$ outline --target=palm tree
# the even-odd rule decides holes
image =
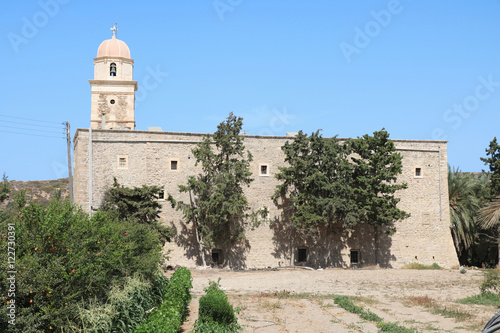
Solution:
[[[479,212],[479,216],[478,220],[481,226],[485,228],[485,229],[489,229],[494,227],[498,227],[500,224],[500,195],[494,199],[486,206],[482,208]]]
[[[460,172],[458,168],[457,169],[448,167],[448,178],[451,230],[457,252],[459,256],[463,250],[467,250],[473,243],[477,230],[477,218],[479,210],[484,206],[484,194],[486,186],[487,178],[483,176],[478,178],[471,175]]]

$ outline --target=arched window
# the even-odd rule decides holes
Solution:
[[[111,63],[110,66],[110,76],[116,76],[117,71],[116,70],[116,65],[115,63]]]

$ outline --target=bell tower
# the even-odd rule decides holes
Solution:
[[[137,89],[137,81],[133,81],[133,60],[130,56],[130,51],[127,45],[116,37],[117,28],[116,25],[111,28],[113,34],[111,39],[106,40],[102,42],[98,49],[96,58],[94,58],[94,79],[89,81],[91,88],[91,128],[96,129],[129,129],[133,130],[135,127],[135,92]]]

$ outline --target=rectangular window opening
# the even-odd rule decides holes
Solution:
[[[420,168],[415,168],[415,176],[417,177],[421,177],[422,175],[422,169]]]
[[[268,170],[267,169],[267,165],[261,165],[261,170],[260,170],[262,175],[267,175]]]
[[[217,265],[221,264],[222,259],[221,250],[215,249],[213,249],[211,255],[212,263],[213,265]]]
[[[355,266],[359,265],[359,250],[351,250],[350,253],[350,260],[351,266]]]
[[[177,170],[178,168],[178,161],[176,160],[171,160],[170,163],[170,169],[173,170]]]
[[[298,253],[297,262],[302,263],[307,261],[307,257],[308,253],[307,252],[307,248],[298,248]]]
[[[128,167],[127,162],[127,156],[118,156],[118,168],[124,169]]]

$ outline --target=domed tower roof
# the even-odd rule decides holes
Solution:
[[[97,58],[104,57],[117,57],[126,58],[130,59],[130,52],[129,48],[126,43],[116,38],[116,31],[118,30],[115,25],[111,30],[113,31],[113,35],[111,39],[106,40],[101,43],[98,49],[97,54]]]

